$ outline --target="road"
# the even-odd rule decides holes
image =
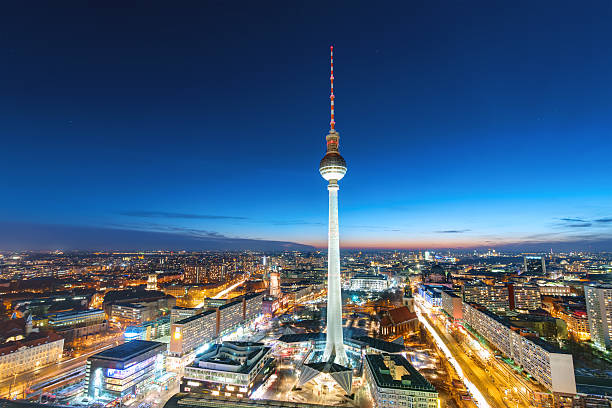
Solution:
[[[531,406],[526,393],[522,395],[514,391],[517,386],[524,389],[527,384],[511,373],[509,367],[504,367],[502,363],[493,358],[482,361],[477,352],[473,352],[455,339],[436,315],[428,312],[421,302],[414,302],[420,310],[422,316],[443,342],[459,365],[464,375],[480,392],[488,404],[493,407],[527,408]]]
[[[109,339],[106,343],[99,345],[94,349],[87,350],[77,357],[62,358],[60,362],[49,365],[26,372],[20,373],[15,376],[11,376],[0,381],[0,395],[4,397],[8,397],[9,393],[14,397],[23,397],[27,388],[40,383],[51,379],[60,377],[69,371],[85,365],[88,357],[110,347],[117,345],[117,342],[123,343],[122,337]]]

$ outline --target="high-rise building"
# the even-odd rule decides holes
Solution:
[[[524,255],[524,272],[529,274],[536,275],[546,275],[546,260],[545,256],[535,255]]]
[[[585,297],[586,301],[590,335],[593,343],[596,347],[602,350],[608,349],[612,349],[612,285],[599,285],[597,286],[585,286]]]

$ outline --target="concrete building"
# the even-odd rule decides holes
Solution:
[[[22,340],[11,341],[0,345],[0,379],[9,377],[16,374],[34,369],[34,368],[41,367],[60,361],[63,353],[64,338],[57,334],[53,333],[37,333],[35,332],[30,334]]]
[[[170,347],[169,350],[171,356],[176,357],[182,357],[194,351],[205,344],[212,341],[217,335],[217,310],[210,310],[203,313],[197,314],[178,321],[172,324],[171,331]]]
[[[546,284],[544,285],[539,285],[539,288],[541,296],[570,296],[573,294],[570,286],[566,285],[554,284]]]
[[[378,292],[384,291],[388,289],[389,285],[387,276],[379,274],[374,275],[368,274],[355,274],[350,280],[350,289],[355,291]]]
[[[338,207],[338,198],[339,182],[344,176],[347,170],[346,162],[339,152],[339,134],[335,129],[334,111],[333,64],[333,46],[331,52],[331,113],[330,130],[326,138],[326,145],[327,151],[320,163],[319,170],[322,177],[328,182],[329,202],[328,256],[327,335],[327,343],[323,358],[327,360],[334,356],[334,362],[340,365],[346,365],[348,361],[343,341],[342,320],[342,309],[340,267],[339,234]]]
[[[550,390],[557,393],[576,394],[576,387],[572,355],[564,352],[526,331],[513,327],[507,319],[496,315],[480,305],[463,302],[463,314],[464,322],[481,335],[504,355],[511,358],[536,380]]]
[[[220,306],[217,310],[217,336],[222,336],[228,334],[237,328],[244,320],[244,307],[242,298]]]
[[[166,345],[162,343],[138,340],[134,340],[115,347],[105,350],[88,358],[87,363],[85,384],[88,396],[97,402],[122,399],[131,394],[137,395],[146,392],[147,386],[156,378],[164,374],[164,354],[166,350]]]
[[[148,321],[156,320],[160,317],[170,313],[172,307],[176,306],[176,299],[172,297],[163,297],[155,300],[139,302],[121,302],[113,303],[110,307],[110,320],[132,325],[138,325]]]
[[[202,312],[206,309],[202,308],[189,308],[176,306],[171,309],[170,316],[170,323],[172,324],[180,320],[193,316]]]
[[[88,336],[102,333],[108,330],[108,323],[106,320],[106,315],[104,311],[100,309],[88,309],[90,310],[55,313],[48,315],[48,326],[59,334],[64,337],[67,343],[75,342]]]
[[[601,350],[612,349],[612,285],[599,285],[597,286],[585,286],[585,295],[590,333],[591,339],[594,345]]]
[[[463,319],[463,309],[462,300],[460,296],[451,291],[446,290],[441,292],[441,307],[443,311],[447,314],[452,321],[457,322],[461,322]]]
[[[401,355],[377,354],[367,354],[365,358],[364,367],[365,365],[364,375],[376,407],[385,408],[401,407],[412,408],[438,408],[438,394],[435,388]]]
[[[542,307],[540,288],[536,285],[522,284],[508,284],[508,294],[510,310],[520,309],[521,310],[536,310]]]
[[[181,392],[208,394],[215,396],[247,398],[273,373],[273,359],[270,348],[261,343],[231,341],[214,345],[207,351],[197,357],[193,364],[186,366],[181,384]]]

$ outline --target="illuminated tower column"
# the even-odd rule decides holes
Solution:
[[[329,201],[328,257],[328,283],[327,306],[327,323],[326,346],[323,357],[325,361],[329,361],[333,356],[333,362],[342,365],[347,365],[348,361],[343,341],[342,320],[342,308],[340,270],[339,237],[338,204],[338,192],[339,188],[338,181],[344,177],[347,169],[345,161],[339,153],[338,147],[339,143],[339,135],[335,128],[334,114],[333,63],[333,47],[331,47],[331,114],[330,131],[326,138],[327,144],[327,151],[320,163],[319,171],[323,178],[328,181]]]

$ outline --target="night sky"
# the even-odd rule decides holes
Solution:
[[[232,247],[232,243],[276,245],[268,240],[327,246],[327,189],[317,170],[329,124],[329,45],[335,45],[336,125],[348,171],[339,188],[342,247],[428,248],[441,247],[564,245],[612,250],[612,1],[433,1],[392,2],[89,2],[43,1],[18,9],[4,4],[0,14],[0,136],[0,248],[54,249],[114,247]]]

